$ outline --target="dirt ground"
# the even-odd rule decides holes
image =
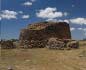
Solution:
[[[2,49],[0,53],[1,54],[0,57],[0,70],[8,70],[9,67],[12,67],[13,69],[14,70],[86,70],[86,41],[83,45],[83,42],[80,42],[80,47],[79,49],[65,50],[51,50],[46,48],[42,48],[26,49],[9,49],[5,50],[7,49]]]

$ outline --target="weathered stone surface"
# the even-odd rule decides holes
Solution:
[[[79,48],[79,42],[77,41],[71,41],[67,43],[67,49],[75,48],[75,49]]]
[[[16,48],[16,47],[12,41],[8,40],[6,41],[1,41],[0,45],[1,43],[1,49],[11,49]]]
[[[47,43],[46,47],[50,49],[64,49],[65,47],[65,43],[61,40],[56,39],[58,38],[50,38]]]
[[[38,22],[40,23],[36,23],[28,25],[28,27],[24,29],[21,30],[20,35],[19,42],[20,40],[20,46],[24,47],[24,46],[28,48],[37,47],[45,47],[46,43],[47,45],[47,40],[52,37],[54,37],[60,39],[65,39],[63,38],[67,39],[71,39],[71,36],[69,24],[68,24],[65,22]]]

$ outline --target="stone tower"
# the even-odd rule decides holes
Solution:
[[[27,27],[27,28],[21,30],[19,39],[20,43],[20,47],[30,48],[35,47],[45,47],[46,44],[48,39],[52,37],[54,37],[60,39],[71,39],[71,36],[69,24],[68,24],[65,22],[38,22],[40,23],[29,24]]]

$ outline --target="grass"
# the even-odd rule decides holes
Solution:
[[[0,63],[0,70],[8,70],[6,69],[10,66],[12,66],[14,70],[86,70],[86,53],[85,55],[86,51],[86,44],[85,46],[84,42],[80,42],[80,47],[79,49],[69,50],[51,50],[46,48],[42,48],[26,49],[7,49],[7,50],[5,49],[1,50]]]

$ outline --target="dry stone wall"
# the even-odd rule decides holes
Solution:
[[[45,47],[46,44],[48,39],[52,37],[54,37],[60,39],[71,39],[71,36],[69,24],[68,24],[65,22],[38,22],[40,23],[36,23],[28,25],[27,28],[21,30],[19,39],[20,43],[20,47],[27,48],[32,48],[35,47],[33,48],[38,47]]]

